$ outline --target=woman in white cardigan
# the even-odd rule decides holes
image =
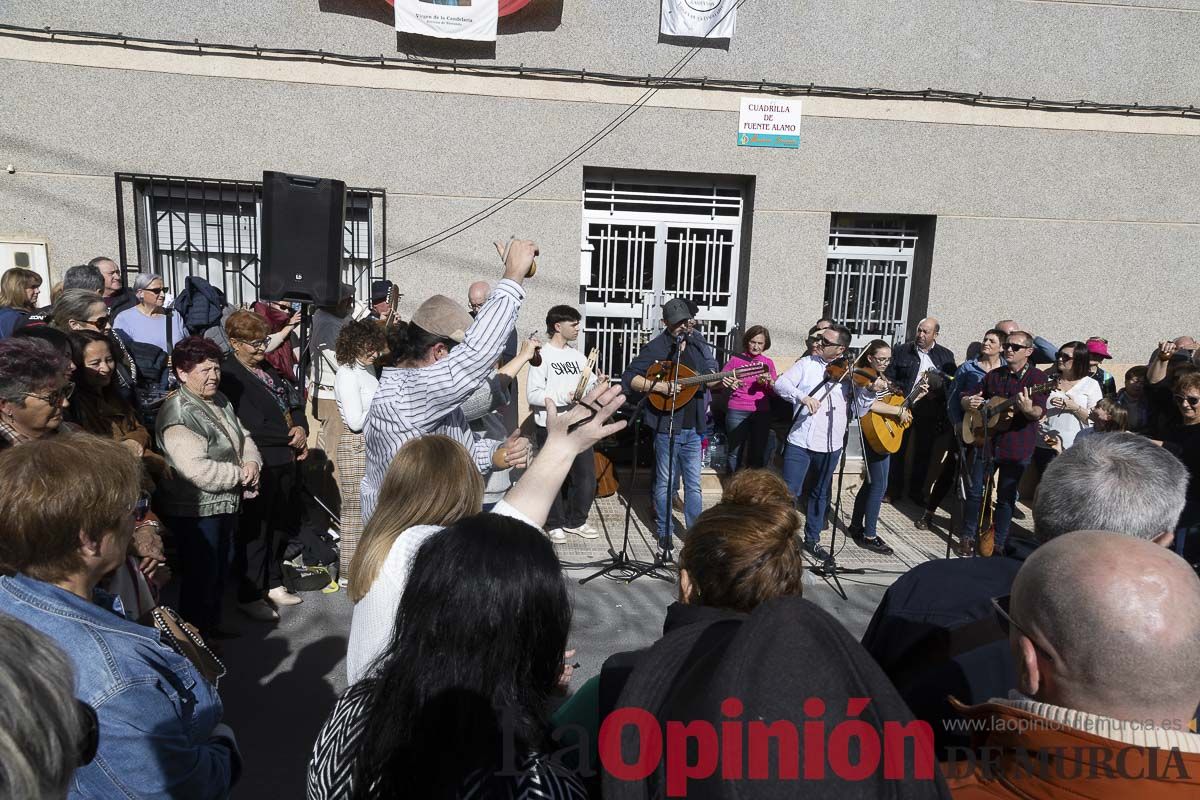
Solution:
[[[334,382],[335,400],[345,428],[338,440],[335,457],[341,501],[339,519],[339,583],[346,585],[356,547],[363,530],[361,507],[361,482],[365,474],[366,450],[363,432],[372,399],[379,386],[374,364],[386,347],[386,334],[381,324],[374,320],[360,320],[346,324],[336,338],[335,353],[339,365]]]
[[[379,504],[367,527],[351,566],[349,594],[355,603],[347,657],[348,680],[352,685],[370,673],[392,636],[396,614],[413,558],[423,542],[449,524],[481,511],[484,483],[470,455],[457,442],[438,434],[412,440],[403,446],[392,463],[381,487]],[[492,513],[513,517],[540,529],[544,525],[552,502],[577,455],[601,439],[623,429],[625,422],[607,423],[624,402],[619,385],[591,392],[581,403],[558,415],[548,408],[546,424],[549,437],[524,475],[493,509]]]

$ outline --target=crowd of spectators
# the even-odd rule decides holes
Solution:
[[[893,415],[915,434],[906,457],[874,463],[855,511],[856,542],[888,554],[875,528],[885,488],[916,501],[924,528],[931,525],[945,469],[967,473],[960,554],[980,556],[989,515],[993,557],[941,558],[913,567],[888,587],[860,644],[836,618],[805,598],[805,555],[818,552],[835,452],[812,444],[845,430],[789,428],[781,480],[772,425],[774,399],[809,408],[801,367],[777,377],[767,329],[751,327],[728,368],[762,365],[761,375],[724,381],[731,400],[725,422],[735,453],[720,503],[704,511],[689,497],[678,563],[678,597],[651,647],[610,655],[598,677],[571,687],[571,596],[555,549],[567,532],[589,537],[575,495],[595,443],[624,429],[622,386],[590,379],[573,348],[580,316],[560,306],[546,319],[550,363],[573,364],[559,383],[541,375],[536,452],[507,422],[517,375],[544,354],[512,337],[537,249],[531,241],[499,246],[505,273],[467,308],[439,294],[390,328],[389,286],[373,286],[370,309],[346,301],[317,313],[311,354],[299,352],[295,308],[274,300],[225,311],[203,330],[168,304],[162,276],[142,273],[128,289],[119,265],[104,257],[68,270],[50,308],[39,308],[40,278],[19,268],[0,276],[0,789],[3,797],[228,797],[242,772],[242,756],[220,700],[227,588],[245,618],[267,626],[302,601],[288,569],[318,563],[354,604],[346,661],[349,684],[319,733],[307,769],[307,797],[776,797],[798,793],[832,797],[1042,797],[1143,792],[1182,797],[1200,790],[1200,739],[1194,731],[1200,696],[1200,558],[1200,371],[1190,337],[1166,341],[1117,385],[1105,340],[1085,337],[1056,348],[1006,319],[987,331],[961,367],[937,342],[938,321],[922,319],[913,343],[872,343],[859,361],[911,389],[930,368],[950,378],[921,410],[888,411],[883,378],[841,396],[842,409]],[[1017,397],[1014,429],[986,458],[959,446],[962,416],[999,395]],[[340,510],[340,553],[327,556],[307,537],[330,522],[312,511],[316,500]],[[810,330],[810,359],[845,351],[850,332],[828,320]],[[1025,469],[1033,467],[1032,534],[1011,523]],[[696,312],[673,308],[683,337]],[[1097,748],[1111,766],[1096,775]],[[696,370],[713,366],[697,347]]]

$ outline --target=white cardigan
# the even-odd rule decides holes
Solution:
[[[368,592],[354,607],[346,663],[349,684],[353,684],[367,676],[373,663],[391,642],[397,613],[413,560],[424,542],[444,528],[434,525],[421,525],[406,529],[396,539],[380,571]],[[513,518],[539,528],[531,519],[502,499],[492,510],[493,513]]]

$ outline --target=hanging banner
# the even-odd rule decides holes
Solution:
[[[741,97],[737,145],[742,146],[799,149],[800,143],[801,103],[800,99],[763,96]]]
[[[686,37],[716,39],[731,39],[735,31],[738,0],[661,0],[661,15],[660,32],[664,35]]]
[[[497,36],[498,0],[394,0],[396,27],[398,31],[441,38],[486,41],[495,41]]]

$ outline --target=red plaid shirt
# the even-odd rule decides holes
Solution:
[[[1037,441],[1039,420],[1031,420],[1017,409],[1009,429],[992,437],[992,455],[995,462],[1024,463],[1031,459]],[[1037,368],[1027,365],[1023,373],[1014,374],[1006,364],[988,372],[981,386],[968,395],[982,395],[985,400],[995,397],[1011,398],[1016,396],[1025,388],[1047,383],[1049,377]],[[1047,390],[1033,394],[1032,398],[1035,406],[1042,409],[1044,415],[1049,395]]]

